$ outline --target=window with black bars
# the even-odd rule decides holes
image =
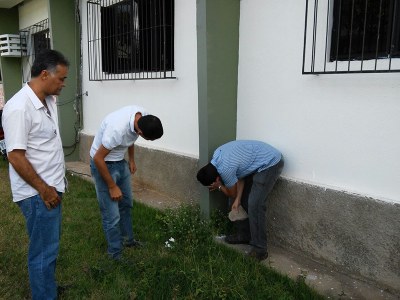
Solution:
[[[20,31],[20,35],[21,39],[26,43],[26,49],[22,53],[22,65],[23,81],[27,83],[30,79],[30,73],[32,65],[36,55],[42,51],[47,49],[51,49],[51,41],[49,27],[49,21],[50,20],[46,19],[21,30]]]
[[[306,0],[303,60],[303,74],[365,73],[377,73],[400,72],[400,0]]]
[[[174,0],[101,0],[87,2],[87,23],[88,45],[89,79],[93,81],[106,80],[127,80],[175,78],[174,73]]]

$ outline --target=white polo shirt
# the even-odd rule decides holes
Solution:
[[[46,101],[50,114],[47,113],[45,107],[27,83],[26,85],[5,104],[2,117],[7,152],[17,149],[21,149],[26,150],[25,155],[39,176],[50,186],[54,186],[58,192],[65,192],[65,168],[64,155],[58,125],[58,116],[55,96],[47,96]],[[9,166],[11,187],[13,196],[13,201],[16,202],[38,194],[38,191],[24,181],[10,164]]]
[[[90,155],[93,158],[100,146],[102,145],[111,152],[105,157],[105,161],[118,161],[123,160],[128,147],[132,145],[136,141],[139,136],[134,129],[134,121],[136,113],[140,113],[144,116],[149,114],[142,107],[133,105],[124,107],[107,115],[102,122],[91,146]]]

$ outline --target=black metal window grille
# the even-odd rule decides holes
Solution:
[[[51,49],[51,42],[49,26],[49,20],[45,19],[24,29],[20,30],[20,36],[26,47],[22,52],[22,65],[23,81],[26,82],[30,80],[30,70],[36,55],[42,51],[47,49]]]
[[[50,34],[49,30],[46,30],[33,34],[34,52],[36,54],[37,54],[44,50],[49,49],[51,48],[50,43]]]
[[[174,0],[100,0],[87,2],[87,23],[89,70],[89,80],[127,80],[175,78],[174,73]]]
[[[400,72],[400,0],[306,0],[303,60],[303,74],[365,73]]]

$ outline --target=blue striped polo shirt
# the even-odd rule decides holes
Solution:
[[[238,140],[236,141],[232,141],[225,144],[216,149],[211,160],[211,164],[215,166],[222,180],[227,187],[232,187],[238,180],[247,176],[253,173],[260,172],[268,168],[273,166],[279,162],[281,158],[281,154],[278,150],[266,143],[260,141],[246,140]]]

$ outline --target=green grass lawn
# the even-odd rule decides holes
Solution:
[[[108,259],[106,252],[106,244],[101,225],[100,215],[93,185],[75,176],[68,175],[70,187],[63,199],[63,223],[59,257],[57,267],[57,278],[60,284],[69,286],[60,299],[226,299],[324,299],[300,281],[296,282],[233,250],[214,242],[213,237],[215,230],[211,223],[200,219],[198,209],[186,206],[175,210],[159,211],[136,202],[134,204],[134,230],[137,239],[145,242],[145,247],[138,249],[126,249],[123,254],[132,263],[117,263]],[[30,295],[26,260],[28,241],[23,217],[17,206],[12,202],[6,162],[0,160],[0,299],[28,299]],[[165,246],[165,242],[172,237],[171,248]]]

